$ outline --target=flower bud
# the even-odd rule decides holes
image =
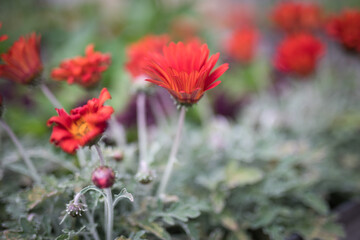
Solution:
[[[111,167],[105,166],[100,166],[93,171],[92,176],[92,181],[97,187],[102,189],[111,187],[114,184],[115,180],[115,174]]]
[[[144,184],[148,184],[152,182],[154,178],[154,174],[153,171],[141,171],[136,174],[135,178],[139,183]]]
[[[124,158],[124,153],[120,150],[115,152],[114,153],[112,156],[113,159],[117,162],[121,162]]]
[[[87,205],[84,204],[79,202],[77,203],[76,203],[73,201],[72,201],[68,204],[66,204],[66,210],[67,214],[68,214],[73,217],[81,216],[84,211],[87,211]]]

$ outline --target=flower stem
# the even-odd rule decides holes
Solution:
[[[41,83],[40,86],[41,89],[44,94],[52,104],[54,107],[59,109],[63,108],[61,104],[50,90],[44,83]]]
[[[105,164],[104,158],[100,147],[98,144],[95,144],[95,147],[99,156],[100,164],[100,166],[104,166]]]
[[[30,172],[31,175],[36,184],[42,185],[41,184],[41,180],[37,171],[34,165],[31,160],[26,153],[21,143],[14,133],[8,125],[3,119],[0,119],[0,124],[1,126],[7,133],[17,148],[25,163]]]
[[[165,193],[167,184],[171,175],[172,170],[176,159],[176,155],[178,150],[181,136],[182,128],[183,128],[186,110],[186,107],[182,106],[180,110],[180,112],[177,129],[176,135],[171,150],[167,165],[161,181],[160,184],[158,191],[158,197],[162,197]]]
[[[113,221],[113,202],[112,193],[110,188],[106,188],[105,190],[104,188],[106,195],[107,201],[107,205],[108,213],[107,220],[106,239],[108,240],[112,240]]]
[[[147,152],[147,140],[146,119],[146,106],[145,104],[146,96],[144,92],[140,92],[137,96],[137,121],[139,145],[139,151],[140,159],[138,172],[146,172],[148,171]]]
[[[114,216],[113,207],[113,202],[112,193],[110,188],[106,188],[104,189],[106,197],[105,210],[105,215],[107,219],[105,226],[106,226],[106,239],[108,240],[112,240],[113,220],[113,214]],[[95,144],[95,147],[98,153],[100,161],[100,165],[103,166],[105,165],[104,159],[100,146],[97,144]]]

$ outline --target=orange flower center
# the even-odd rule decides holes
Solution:
[[[83,137],[95,127],[91,124],[83,120],[85,119],[81,118],[80,119],[73,123],[69,131],[70,131],[75,138],[79,139]]]

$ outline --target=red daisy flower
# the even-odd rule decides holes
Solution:
[[[295,2],[289,1],[287,2],[282,2],[277,5],[273,11],[272,15],[272,19],[276,26],[280,29],[287,32],[291,32],[305,30],[311,30],[318,29],[322,25],[323,19],[323,13],[321,7],[314,3]]]
[[[61,63],[59,67],[54,69],[51,74],[52,78],[59,81],[66,81],[70,84],[76,83],[84,87],[91,87],[97,84],[101,78],[101,74],[108,68],[111,62],[111,58],[110,54],[102,54],[104,53],[94,51],[94,44],[89,44],[86,48],[85,53],[85,57],[79,56],[66,60]]]
[[[335,38],[338,41],[344,45],[347,49],[352,50],[356,50],[360,53],[360,10],[352,9],[347,9],[337,16],[331,18],[327,25],[327,30],[328,34]]]
[[[217,86],[221,82],[216,80],[229,68],[227,63],[220,66],[211,73],[219,57],[219,53],[212,55],[209,59],[209,50],[206,44],[201,45],[198,40],[196,40],[183,44],[185,43],[180,42],[176,44],[172,42],[163,48],[163,54],[154,53],[148,61],[146,65],[145,70],[150,79],[146,80],[167,89],[177,102],[184,105],[191,105],[199,101],[205,91],[209,90]]]
[[[5,35],[0,35],[0,42],[4,41],[8,39],[8,36],[4,34]],[[2,22],[0,22],[0,30],[2,27]]]
[[[136,81],[140,75],[144,75],[144,71],[143,69],[146,62],[146,57],[152,52],[161,52],[162,48],[170,41],[169,35],[158,35],[160,36],[153,35],[149,35],[144,37],[138,41],[132,44],[127,47],[126,52],[128,60],[124,67],[130,72],[133,77],[133,80]]]
[[[240,62],[245,64],[251,62],[254,56],[254,53],[258,43],[259,38],[259,34],[257,30],[256,29],[251,27],[249,27],[240,29],[234,31],[229,38],[225,43],[226,48],[225,49],[225,50],[229,56]]]
[[[99,98],[94,98],[88,101],[86,105],[71,110],[70,115],[63,109],[56,109],[58,116],[53,116],[48,120],[47,125],[50,126],[55,123],[52,134],[50,138],[50,142],[62,148],[67,153],[73,154],[79,146],[84,146],[93,142],[100,135],[104,132],[107,126],[107,121],[111,116],[114,111],[112,107],[103,105],[106,100],[111,99],[111,96],[105,87],[101,92]]]
[[[288,72],[296,75],[303,76],[307,76],[313,72],[319,59],[325,52],[325,47],[323,43],[319,40],[310,34],[304,33],[289,36],[282,41],[277,49],[277,53],[275,57],[275,67],[279,70],[284,72]]]
[[[0,77],[1,77],[23,84],[28,84],[32,82],[41,72],[43,68],[42,63],[40,57],[40,37],[34,33],[27,37],[20,37],[12,46],[7,53],[2,54],[1,57],[4,63],[0,65]]]

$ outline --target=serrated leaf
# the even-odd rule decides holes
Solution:
[[[174,225],[175,224],[175,220],[179,220],[183,222],[187,222],[189,218],[195,218],[199,216],[200,215],[200,211],[196,205],[189,203],[184,203],[178,202],[171,205],[170,208],[166,209],[165,211],[157,212],[153,214],[153,218],[160,217],[167,223],[170,225]]]
[[[318,212],[319,214],[326,215],[328,212],[328,207],[325,201],[315,194],[307,193],[299,196],[301,200],[304,204]]]
[[[137,219],[130,218],[128,219],[131,224],[137,226],[146,231],[154,235],[162,240],[171,240],[171,237],[167,231],[162,227],[158,224],[154,222],[150,222],[144,221],[141,222],[136,220]]]
[[[263,173],[260,169],[252,167],[238,167],[236,163],[232,162],[226,166],[226,183],[227,187],[232,188],[256,183],[263,179]]]

